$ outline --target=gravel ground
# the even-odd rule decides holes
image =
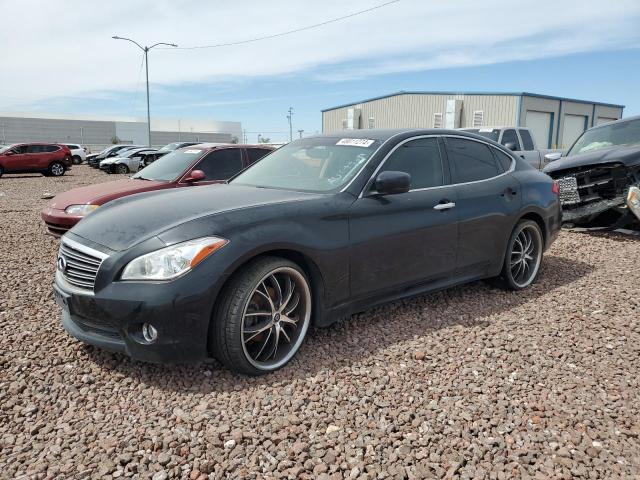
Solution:
[[[1,234],[3,251],[0,260],[0,477],[38,478],[292,478],[638,478],[640,474],[640,352],[638,238],[565,232],[546,255],[538,283],[523,293],[507,293],[479,283],[378,308],[327,329],[312,331],[296,360],[278,373],[262,378],[236,377],[213,363],[167,367],[139,363],[80,344],[64,332],[50,291],[58,240],[44,235],[39,213],[46,201],[40,196],[111,178],[82,165],[60,179],[33,176],[6,176],[0,179]]]

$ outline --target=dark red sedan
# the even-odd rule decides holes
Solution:
[[[254,162],[272,151],[274,147],[266,146],[236,145],[229,144],[201,144],[176,150],[157,160],[131,177],[121,180],[77,188],[56,196],[41,214],[49,232],[57,236],[64,234],[85,216],[109,201],[137,193],[182,187],[206,185],[223,182]]]
[[[72,166],[72,155],[70,149],[65,145],[45,143],[25,143],[23,144],[14,144],[0,148],[0,177],[5,173],[40,173],[46,176],[61,176]]]

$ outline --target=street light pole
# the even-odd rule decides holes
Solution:
[[[293,109],[291,106],[288,111],[288,113],[287,118],[289,123],[290,137],[290,143],[293,139],[292,118],[293,113]]]
[[[298,130],[300,140],[302,137],[302,135],[304,131],[305,130],[302,129]]]
[[[130,42],[134,44],[144,52],[145,59],[146,81],[147,114],[148,146],[151,146],[150,112],[149,87],[148,53],[151,49],[157,46],[162,45],[174,47],[178,47],[176,44],[160,42],[150,46],[143,46],[131,39],[117,36],[113,36],[112,38],[118,40],[125,40]]]

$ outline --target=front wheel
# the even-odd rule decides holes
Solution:
[[[536,280],[541,262],[543,251],[543,237],[542,232],[539,226],[536,222],[529,220],[521,220],[514,229],[508,243],[503,266],[499,279],[502,286],[510,290],[521,290],[529,286]]]
[[[82,162],[82,160],[80,156],[73,156],[72,159],[73,164],[76,165],[80,165]]]
[[[4,173],[4,169],[1,165],[0,168],[0,176],[1,178]]]
[[[59,162],[54,162],[49,166],[48,173],[52,176],[58,177],[64,175],[65,171],[65,168],[63,164]]]
[[[118,164],[115,168],[115,172],[118,174],[125,174],[129,173],[129,169],[126,165],[122,164]]]
[[[297,353],[306,335],[310,322],[312,308],[310,284],[305,274],[296,263],[278,257],[264,257],[253,262],[233,278],[222,294],[213,318],[213,326],[210,330],[210,342],[214,355],[227,367],[234,372],[252,375],[260,375],[274,371],[287,364]]]

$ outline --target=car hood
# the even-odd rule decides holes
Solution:
[[[172,185],[164,182],[140,180],[129,178],[120,180],[91,185],[74,189],[60,194],[55,197],[49,205],[52,208],[64,210],[70,205],[77,204],[94,204],[101,205],[109,201],[127,195],[163,188],[167,188]]]
[[[622,163],[628,166],[640,164],[640,145],[612,147],[565,157],[550,163],[544,168],[543,172],[548,174],[558,171],[570,169],[583,166],[613,163]]]
[[[152,192],[111,202],[108,206],[97,210],[76,225],[70,232],[76,235],[115,251],[125,250],[139,243],[177,226],[203,217],[220,216],[233,211],[258,208],[280,203],[297,202],[321,197],[321,195],[290,191],[235,185],[220,184],[208,186],[180,188],[170,191]]]

